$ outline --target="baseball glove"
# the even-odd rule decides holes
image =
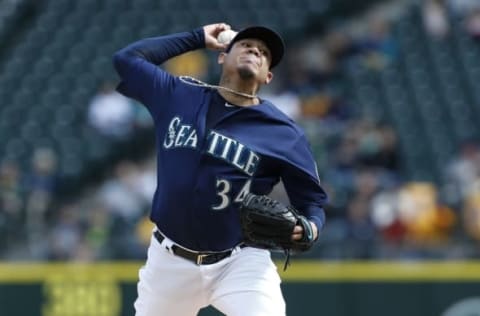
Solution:
[[[308,250],[313,246],[314,240],[312,225],[308,219],[301,215],[292,207],[287,206],[267,196],[261,196],[250,193],[245,196],[240,208],[240,218],[241,226],[244,237],[244,243],[249,246],[273,250],[280,250],[285,252],[287,258],[284,269],[288,266],[291,251],[296,252],[303,252]],[[302,226],[304,232],[301,240],[292,240],[293,229],[297,225]]]

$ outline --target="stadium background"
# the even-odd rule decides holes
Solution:
[[[327,209],[328,224],[315,250],[293,261],[293,267],[283,274],[290,315],[312,315],[323,306],[326,315],[440,315],[461,299],[471,299],[448,315],[468,315],[469,303],[478,314],[480,294],[480,269],[476,262],[480,253],[480,152],[478,147],[480,107],[480,0],[413,1],[242,0],[0,0],[0,260],[0,315],[130,315],[136,271],[144,258],[151,227],[147,218],[154,187],[153,138],[150,118],[141,106],[119,96],[112,90],[117,80],[110,61],[114,51],[137,39],[185,30],[223,20],[237,29],[256,23],[275,28],[284,35],[288,48],[284,63],[275,72],[275,81],[261,93],[304,126],[313,147],[323,182],[332,199]],[[189,74],[214,84],[218,79],[214,52],[196,51],[163,65],[175,74]],[[272,195],[285,200],[281,186]]]

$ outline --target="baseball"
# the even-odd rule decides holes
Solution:
[[[234,31],[230,29],[231,30],[227,30],[223,31],[218,35],[217,40],[219,43],[224,44],[229,44],[232,39],[234,38],[237,33],[237,32]]]

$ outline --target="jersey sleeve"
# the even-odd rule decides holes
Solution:
[[[198,28],[190,32],[179,33],[171,35],[144,39],[131,44],[115,53],[113,59],[114,66],[120,77],[121,81],[117,87],[117,91],[126,96],[134,99],[144,104],[150,110],[157,111],[151,108],[153,104],[159,100],[165,100],[174,89],[176,82],[176,78],[158,66],[169,59],[189,51],[205,47],[205,42],[204,33],[202,28]]]
[[[321,186],[314,157],[306,138],[302,134],[295,143],[293,150],[289,151],[289,156],[282,169],[282,173],[281,177],[283,182],[291,204],[305,216],[316,224],[319,230],[323,228],[325,221],[325,213],[323,207],[327,202],[327,194]]]

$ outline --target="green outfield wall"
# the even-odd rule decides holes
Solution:
[[[332,316],[480,316],[480,262],[324,262],[295,260],[287,271],[281,273],[285,297],[287,301],[287,316],[305,316],[309,315]],[[137,273],[141,262],[123,263],[69,264],[44,264],[8,263],[0,264],[0,316],[134,316],[133,304],[136,294]],[[202,311],[201,316],[222,315],[210,308]],[[189,298],[185,298],[185,302],[179,301],[179,304],[186,304]],[[279,271],[283,263],[278,262]]]

